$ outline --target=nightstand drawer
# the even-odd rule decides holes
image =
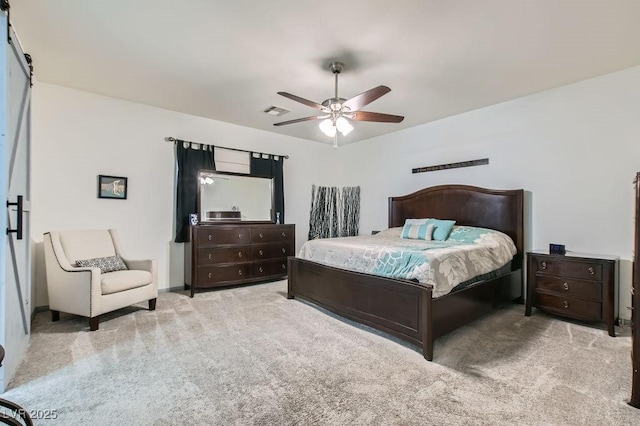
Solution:
[[[600,281],[602,280],[602,265],[598,263],[575,261],[564,258],[555,259],[548,256],[546,257],[534,257],[534,265],[536,272],[565,277],[568,277],[580,279]]]
[[[575,297],[589,299],[600,302],[602,301],[602,284],[598,282],[581,281],[572,279],[553,276],[538,275],[536,278],[536,285],[537,289],[546,292],[551,292],[558,293],[558,296],[563,297]]]
[[[536,306],[541,309],[567,317],[582,320],[592,320],[596,321],[602,319],[602,303],[596,302],[547,294],[536,292]]]

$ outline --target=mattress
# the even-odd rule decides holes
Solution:
[[[503,271],[517,252],[514,241],[506,234],[490,229],[455,225],[449,237],[446,241],[431,241],[401,238],[402,228],[392,228],[373,235],[309,240],[301,248],[296,257],[338,268],[398,279],[411,280],[432,286],[433,298],[447,294],[458,285],[475,282],[479,279],[484,279],[491,274],[497,275],[494,271]]]

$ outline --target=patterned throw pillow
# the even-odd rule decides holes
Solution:
[[[405,224],[402,230],[401,238],[410,239],[432,240],[432,236],[434,227],[434,224],[421,224],[417,225]]]
[[[114,256],[97,258],[93,258],[84,260],[76,260],[76,266],[81,267],[96,267],[101,269],[101,273],[106,273],[115,271],[128,270],[127,266],[125,264],[120,256],[116,255]]]

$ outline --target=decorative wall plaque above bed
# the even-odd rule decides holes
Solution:
[[[489,161],[488,157],[483,159],[471,160],[453,163],[441,164],[440,165],[428,166],[417,168],[413,168],[412,171],[413,174],[418,173],[436,171],[451,169],[456,168],[468,167],[482,165],[489,165]]]

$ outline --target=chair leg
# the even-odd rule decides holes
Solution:
[[[59,311],[51,310],[52,323],[53,322],[59,321],[60,317],[60,313]]]
[[[149,309],[150,311],[154,311],[156,308],[156,304],[157,298],[153,298],[148,301],[149,305]]]
[[[99,316],[97,316],[95,317],[89,318],[90,330],[91,331],[95,331],[99,329]]]

